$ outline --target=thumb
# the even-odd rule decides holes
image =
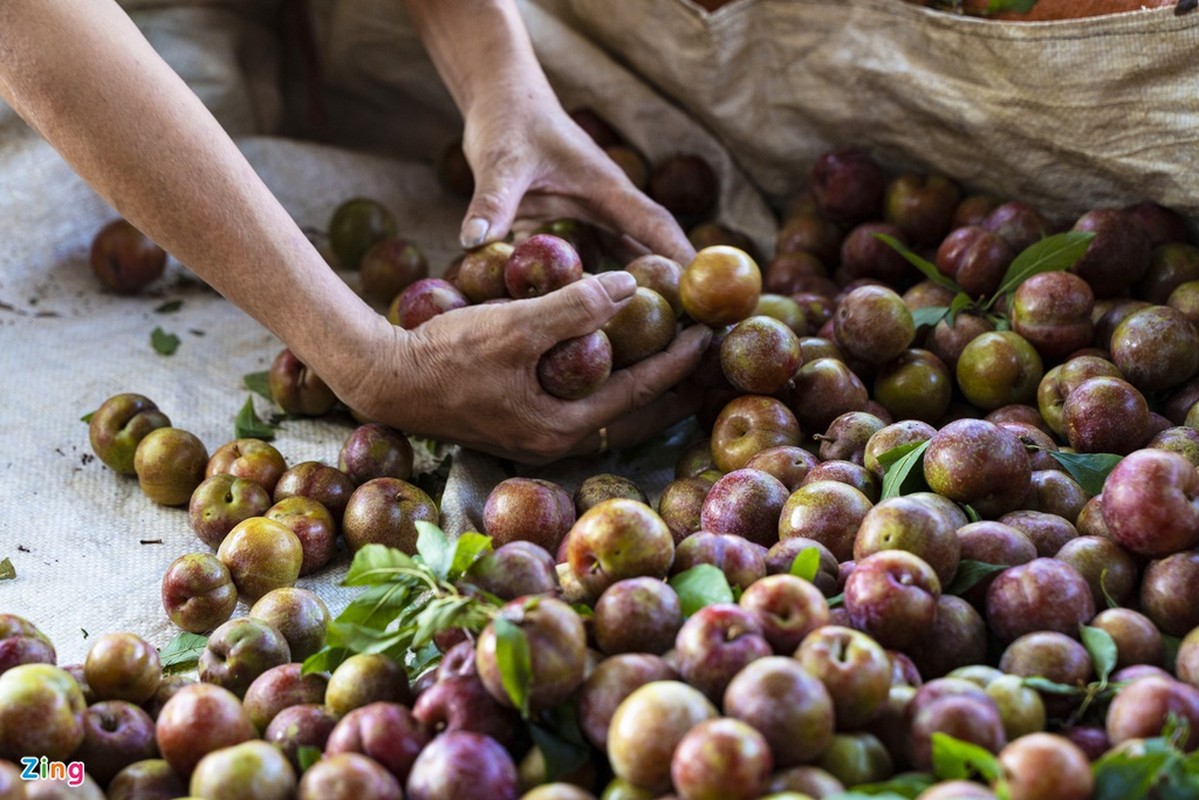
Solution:
[[[525,329],[531,332],[538,345],[545,349],[561,341],[591,333],[603,325],[634,296],[637,285],[632,275],[623,271],[611,271],[594,276],[588,275],[542,297],[517,301],[508,307],[519,308],[528,321]]]
[[[493,164],[484,166],[477,171],[474,192],[460,231],[460,245],[465,249],[471,249],[489,242],[503,239],[510,229],[529,181],[527,176],[515,174],[508,170]]]

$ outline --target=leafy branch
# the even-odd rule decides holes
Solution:
[[[472,587],[467,591],[457,584],[471,566],[491,549],[491,538],[471,531],[451,542],[436,525],[418,520],[417,555],[411,556],[397,549],[377,544],[366,545],[356,555],[341,585],[367,587],[327,627],[326,646],[305,661],[303,671],[307,673],[333,670],[353,653],[382,653],[405,665],[413,677],[436,664],[438,654],[428,649],[437,633],[458,627],[476,635],[496,617],[502,601]]]
[[[1099,702],[1109,702],[1126,683],[1122,682],[1112,683],[1109,678],[1117,663],[1118,657],[1117,645],[1112,636],[1104,629],[1091,626],[1079,625],[1080,640],[1090,656],[1097,679],[1083,686],[1057,683],[1041,677],[1029,677],[1022,680],[1022,684],[1041,693],[1078,698],[1079,702],[1066,724],[1072,724],[1083,719],[1092,706]]]
[[[1188,725],[1171,714],[1160,736],[1144,739],[1111,749],[1094,763],[1092,769],[1095,780],[1094,800],[1146,800],[1150,798],[1177,800],[1199,796],[1199,752],[1185,752],[1183,746],[1190,734]]]
[[[1007,268],[996,291],[992,295],[975,297],[966,292],[956,281],[942,273],[936,265],[920,256],[894,237],[879,233],[873,235],[901,255],[931,282],[955,293],[950,305],[918,309],[913,318],[917,325],[925,324],[934,325],[945,318],[951,326],[958,313],[967,312],[986,317],[999,329],[1007,328],[1007,318],[992,311],[999,297],[1011,296],[1026,279],[1042,273],[1067,270],[1085,253],[1094,237],[1091,232],[1071,231],[1046,237],[1028,247],[1015,257]]]
[[[498,598],[468,583],[470,567],[493,549],[491,537],[469,531],[451,541],[438,526],[419,520],[415,556],[378,544],[367,545],[357,552],[341,585],[366,587],[327,627],[327,645],[304,662],[303,673],[331,671],[353,653],[381,653],[404,665],[411,681],[437,665],[441,656],[432,639],[441,631],[458,628],[477,635],[490,625],[496,636],[496,660],[503,688],[526,722],[531,737],[545,758],[547,774],[559,778],[570,773],[590,759],[590,749],[580,731],[573,705],[532,714],[529,707],[533,677],[533,655],[518,613]],[[527,598],[520,611],[536,607],[538,597]]]

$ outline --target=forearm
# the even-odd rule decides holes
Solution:
[[[326,344],[316,339],[330,329],[351,342],[374,315],[326,264],[198,99],[153,50],[126,15],[111,0],[0,0],[0,93],[114,208],[219,291],[272,330],[304,359]],[[341,316],[329,325],[313,326],[309,308],[331,309]]]
[[[503,95],[552,98],[553,93],[538,62],[514,0],[405,0],[407,8],[438,71],[463,115],[467,117],[479,99]]]

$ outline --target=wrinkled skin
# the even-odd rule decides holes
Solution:
[[[536,376],[536,360],[554,343],[598,329],[632,297],[636,280],[622,273],[584,279],[536,301],[472,307],[432,319],[417,331],[401,331],[375,312],[330,267],[217,123],[115,4],[84,20],[63,0],[10,9],[0,44],[8,55],[0,69],[5,100],[27,119],[38,119],[38,130],[115,210],[280,338],[341,400],[367,418],[412,433],[527,462],[546,462],[565,455],[595,452],[605,425],[611,447],[631,445],[694,411],[667,392],[697,364],[709,333],[699,326],[677,338],[669,350],[634,366],[583,402],[558,401],[541,391]],[[477,10],[455,4],[413,5],[412,19],[464,114],[463,150],[476,187],[459,236],[465,248],[505,238],[517,220],[582,219],[627,234],[629,245],[689,263],[695,252],[668,210],[648,199],[563,110],[539,65],[514,3]],[[79,88],[61,106],[50,100],[59,81]],[[87,143],[108,141],[101,151]]]

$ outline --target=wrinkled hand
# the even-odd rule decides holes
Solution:
[[[475,192],[463,223],[461,241],[466,248],[505,237],[517,218],[545,221],[563,217],[581,219],[625,236],[645,250],[664,255],[686,265],[694,255],[694,249],[671,214],[636,188],[621,170],[565,112],[552,94],[520,91],[489,96],[476,103],[467,118],[463,146],[475,178]]]
[[[527,464],[545,463],[569,455],[585,455],[599,451],[599,429],[607,426],[609,447],[627,447],[694,413],[698,399],[676,395],[671,389],[695,368],[712,335],[705,326],[692,326],[679,335],[667,350],[614,373],[596,393],[579,401],[562,401],[541,390],[535,369],[541,354],[560,341],[596,330],[634,295],[636,281],[626,272],[611,272],[583,279],[544,297],[473,306],[440,315],[409,332],[387,325],[364,374],[341,374],[328,382],[344,401],[367,417],[410,433],[458,444]]]

